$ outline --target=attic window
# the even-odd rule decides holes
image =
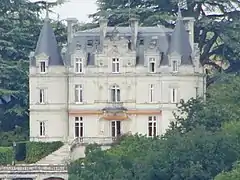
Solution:
[[[81,48],[81,44],[78,42],[77,41],[76,48],[78,50],[82,49]]]
[[[46,71],[46,62],[45,61],[41,61],[40,64],[40,71],[41,73],[45,73]]]
[[[87,53],[87,63],[89,66],[91,58],[91,54],[89,53]]]
[[[128,50],[131,50],[131,45],[132,47],[131,41],[128,41]]]
[[[142,45],[144,45],[144,41],[145,40],[141,39],[139,44]]]
[[[93,46],[93,40],[88,40],[87,43],[88,46]]]

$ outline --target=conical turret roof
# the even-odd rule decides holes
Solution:
[[[189,37],[189,35],[185,28],[183,21],[182,15],[180,9],[179,9],[177,22],[171,37],[171,40],[169,50],[169,54],[176,52],[177,53],[181,56],[182,60],[182,64],[192,64],[191,58],[192,52],[192,48],[190,44]]]
[[[63,61],[59,50],[55,35],[53,30],[50,24],[48,16],[45,19],[44,24],[41,31],[37,44],[35,52],[35,56],[43,53],[49,56],[49,66],[54,65],[63,65]]]

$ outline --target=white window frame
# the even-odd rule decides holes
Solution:
[[[74,137],[77,138],[83,138],[84,136],[84,128],[83,117],[81,116],[77,117],[79,116],[75,117],[74,118]],[[78,137],[77,134],[77,130],[78,132]]]
[[[39,70],[41,74],[47,73],[47,65],[46,61],[39,61]],[[43,66],[41,65],[44,64]]]
[[[82,104],[83,102],[83,85],[81,84],[76,84],[74,88],[75,95],[74,99],[75,98],[74,100],[76,104]]]
[[[174,60],[172,62],[172,71],[174,72],[178,72],[178,67],[179,69],[178,65],[178,61]]]
[[[149,87],[149,102],[152,103],[154,102],[154,84],[150,84]]]
[[[112,58],[112,73],[120,73],[120,62],[119,58]]]
[[[75,73],[82,74],[80,73],[84,73],[84,67],[83,58],[77,57],[75,58],[74,69]]]
[[[45,104],[46,102],[46,89],[39,89],[39,103],[41,104]]]
[[[46,136],[46,122],[44,121],[40,121],[39,124],[39,136],[42,137]]]
[[[149,73],[156,73],[156,59],[154,58],[149,58],[149,64],[148,62],[149,68]],[[153,67],[153,71],[152,68]],[[152,65],[153,63],[153,66]]]
[[[121,100],[121,91],[119,86],[117,85],[113,85],[110,90],[110,96],[111,102],[120,102]]]
[[[177,103],[178,101],[178,89],[176,88],[171,88],[170,92],[171,94],[170,99],[171,97],[171,103]]]
[[[147,136],[150,137],[156,137],[158,133],[157,126],[157,116],[148,116],[148,124],[147,128],[148,126],[147,132],[148,132]],[[151,127],[151,131],[150,129]]]

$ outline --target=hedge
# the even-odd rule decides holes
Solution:
[[[25,163],[34,163],[45,157],[51,153],[55,151],[60,148],[63,144],[62,142],[58,141],[54,142],[27,142],[26,145],[26,156]]]
[[[13,151],[12,147],[0,147],[0,164],[3,165],[11,164],[13,159]]]

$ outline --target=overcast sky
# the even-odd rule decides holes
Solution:
[[[78,19],[80,23],[81,22],[86,22],[91,20],[88,19],[88,15],[95,12],[97,8],[95,2],[97,1],[95,0],[68,0],[70,1],[62,5],[53,9],[54,12],[56,12],[56,14],[50,14],[51,18],[57,19],[57,14],[59,14],[60,18],[61,19],[65,19],[68,17],[74,17]],[[55,0],[48,0],[48,2],[53,2],[57,0]],[[29,0],[33,2],[34,2],[39,0]]]

